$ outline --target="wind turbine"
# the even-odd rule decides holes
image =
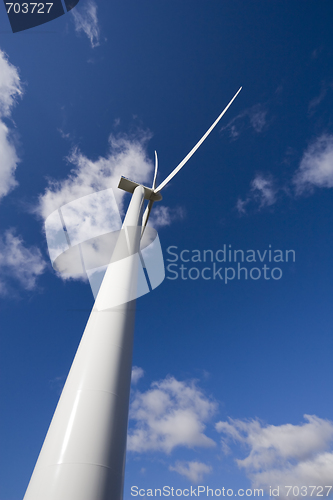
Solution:
[[[140,272],[140,242],[154,203],[162,199],[160,192],[187,162],[214,128],[240,92],[241,87],[212,125],[189,153],[160,185],[156,186],[158,164],[156,151],[154,180],[151,189],[121,176],[118,187],[133,194],[114,250],[60,398],[25,495],[23,500],[122,500],[123,489],[129,402],[135,310],[135,294]],[[145,200],[149,200],[147,207],[143,213]]]

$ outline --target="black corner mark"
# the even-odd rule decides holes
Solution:
[[[73,8],[78,4],[79,0],[63,0],[65,1],[65,5],[68,12],[69,11]]]
[[[36,2],[23,0],[13,1],[4,0],[7,13],[13,33],[19,32],[30,28],[35,27],[55,19],[59,17],[65,13],[62,5],[61,0],[55,0],[48,2],[45,1],[41,2]]]
[[[59,17],[65,13],[61,0],[55,0],[35,2],[30,0],[16,0],[13,1],[3,0],[13,33],[23,31],[46,23]],[[78,4],[79,0],[65,0],[66,9],[69,11]]]

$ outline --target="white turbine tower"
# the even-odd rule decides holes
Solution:
[[[146,187],[122,177],[118,187],[133,194],[122,228],[71,368],[23,500],[122,500],[123,489],[132,358],[136,289],[140,271],[140,241],[154,202],[162,198],[160,192],[196,151],[219,121],[240,92],[241,87],[224,110],[200,140],[183,160],[160,185],[156,187],[157,157],[155,152],[155,174],[152,188]],[[143,214],[144,200],[148,200],[148,206]]]

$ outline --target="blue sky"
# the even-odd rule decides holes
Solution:
[[[199,269],[199,279],[183,279],[167,270],[165,281],[151,293],[138,300],[133,363],[136,367],[133,385],[124,498],[130,500],[132,485],[145,489],[167,486],[183,489],[200,484],[215,488],[263,488],[269,492],[269,485],[331,485],[333,474],[332,338],[333,158],[333,45],[331,31],[333,9],[331,1],[198,1],[82,1],[73,11],[48,24],[19,33],[11,33],[4,6],[0,18],[0,250],[1,372],[1,500],[22,499],[93,303],[92,293],[86,282],[60,279],[51,268],[43,227],[43,219],[62,204],[89,193],[115,186],[121,173],[148,184],[152,183],[154,150],[159,153],[159,183],[164,179],[200,138],[242,84],[243,90],[225,116],[196,154],[163,192],[162,209],[155,205],[155,226],[158,230],[166,266],[174,259],[168,248],[178,255],[176,266]],[[245,262],[249,279],[237,279],[237,262],[181,262],[181,250],[216,252],[225,248],[256,251],[256,262]],[[281,268],[281,279],[250,278],[250,270],[265,266]],[[267,250],[295,251],[295,259],[270,264]],[[118,202],[122,215],[130,198],[118,194]],[[225,282],[225,267],[236,269],[235,279]],[[213,274],[213,264],[222,269],[223,280]]]

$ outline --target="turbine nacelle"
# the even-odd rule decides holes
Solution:
[[[144,188],[145,194],[144,196],[146,200],[153,201],[158,201],[162,200],[162,196],[159,192],[155,193],[154,188],[150,188],[129,179],[123,176],[122,176],[117,187],[125,191],[133,194],[135,188],[141,185]]]

